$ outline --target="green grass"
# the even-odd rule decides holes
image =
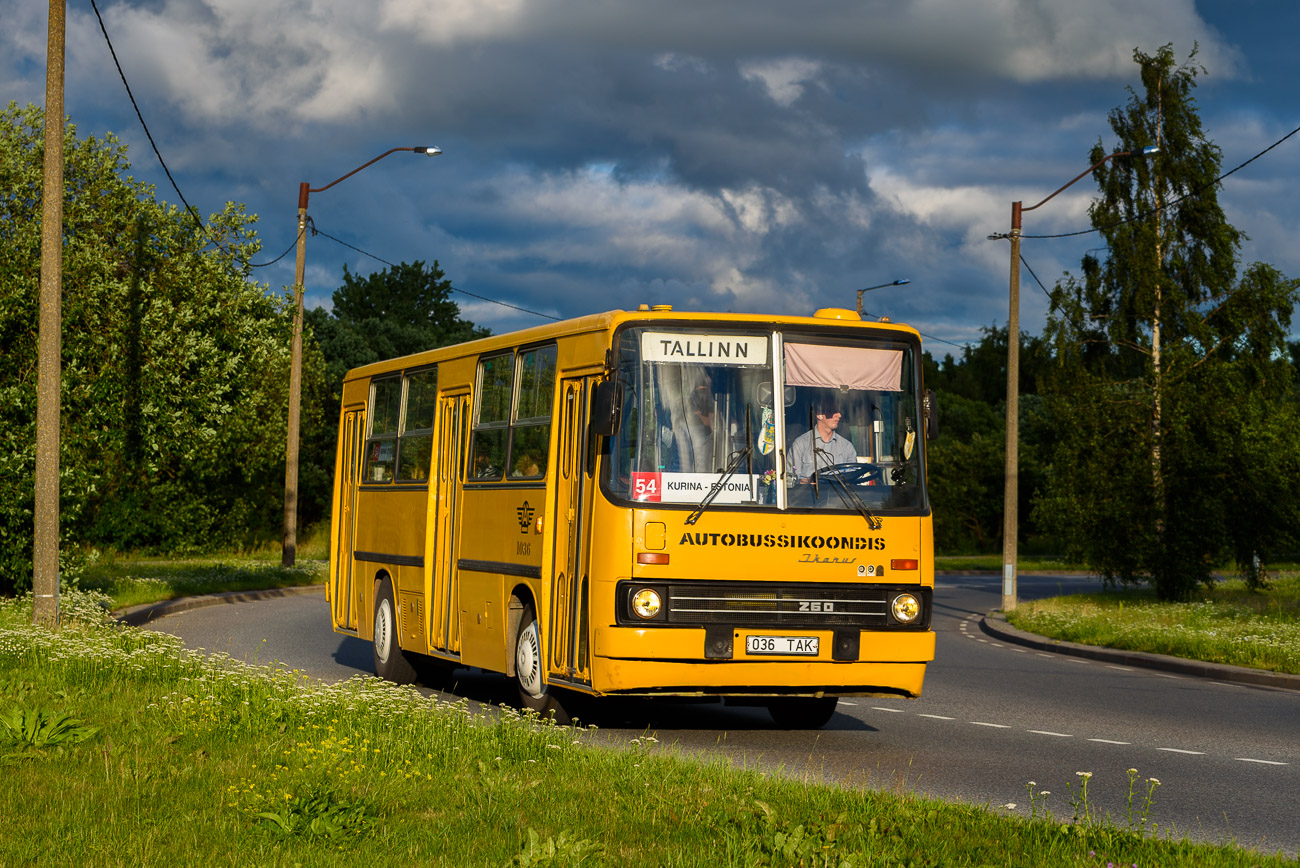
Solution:
[[[367,677],[325,687],[284,668],[254,667],[186,651],[170,636],[106,624],[95,595],[67,592],[62,631],[31,627],[28,602],[0,601],[0,719],[14,722],[0,727],[0,797],[5,816],[0,865],[603,865],[1102,866],[1114,864],[1213,866],[1286,865],[1294,862],[1245,850],[1156,838],[1131,816],[1113,822],[1084,811],[1074,823],[1047,818],[1048,797],[1038,793],[1018,809],[949,804],[905,794],[839,788],[674,756],[647,736],[619,742],[594,730],[559,728],[506,710],[472,711],[466,703],[445,704]],[[1149,813],[1159,822],[1159,800]]]
[[[988,555],[952,555],[935,557],[936,571],[993,571],[1000,572],[1002,568],[1002,557],[999,553]],[[1055,557],[1017,557],[1017,569],[1021,572],[1076,571],[1085,569],[1083,566],[1071,563],[1063,558]]]
[[[1059,640],[1181,657],[1300,675],[1300,572],[1285,572],[1275,576],[1266,591],[1250,592],[1242,580],[1221,581],[1210,590],[1200,590],[1197,601],[1185,604],[1159,603],[1149,590],[1114,591],[1052,598],[1024,603],[1008,615],[1009,622],[1020,629]]]
[[[185,597],[231,591],[256,590],[318,584],[325,581],[328,565],[326,561],[299,558],[293,568],[284,568],[280,564],[224,556],[170,561],[137,559],[126,559],[94,564],[78,583],[82,589],[105,594],[113,611],[132,606]]]
[[[324,581],[328,570],[328,526],[316,530],[299,544],[294,568],[281,567],[281,550],[277,545],[252,551],[177,558],[161,558],[114,552],[98,553],[90,560],[78,582],[81,589],[106,595],[108,607],[114,611],[132,606],[197,595],[319,584]]]

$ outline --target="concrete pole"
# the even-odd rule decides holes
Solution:
[[[296,559],[296,536],[298,505],[299,438],[302,366],[302,335],[304,307],[305,236],[309,185],[303,181],[300,185],[294,292],[295,302],[291,355],[287,433],[284,520],[282,551],[282,566],[294,567]]]
[[[1017,608],[1018,474],[1019,296],[1020,246],[1022,202],[1016,200],[1012,205],[1012,224],[1009,238],[1011,250],[1010,259],[1006,421],[1005,477],[1004,500],[1002,611],[1007,612]]]
[[[64,68],[66,16],[65,0],[49,0],[47,78],[44,124],[44,158],[42,192],[42,223],[39,303],[33,565],[34,623],[52,626],[58,624],[59,600],[59,540],[61,385],[61,321],[63,204]]]

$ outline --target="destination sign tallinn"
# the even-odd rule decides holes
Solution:
[[[643,360],[651,362],[669,362],[720,365],[763,365],[767,363],[767,336],[715,335],[696,333],[673,333],[648,331],[642,333],[641,347]]]

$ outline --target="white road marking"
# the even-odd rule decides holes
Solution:
[[[1204,755],[1204,752],[1198,751],[1179,749],[1162,747],[1156,749],[1162,751],[1193,755]]]
[[[997,728],[1010,728],[1010,725],[1004,725],[993,723],[975,721],[970,723],[973,725]]]
[[[953,720],[956,718],[934,714],[930,714],[918,713],[918,716],[934,719],[943,720]]]
[[[1129,667],[1120,666],[1116,665],[1107,665],[1107,668],[1109,668],[1121,671],[1133,671],[1133,669]]]
[[[891,708],[885,707],[872,707],[873,711],[874,710],[885,712],[896,713],[906,713],[906,711],[902,709]]]
[[[1278,766],[1286,766],[1290,764],[1286,762],[1273,761],[1258,759],[1241,757],[1237,757],[1236,760],[1239,761],[1263,764]]]
[[[1027,731],[1031,733],[1057,737],[1074,737],[1070,734],[1067,734],[1049,731],[1029,730]]]
[[[851,702],[841,699],[840,704],[847,706],[856,707],[858,703]]]
[[[1099,738],[1089,738],[1088,741],[1095,742],[1116,745],[1130,745],[1131,743],[1123,741],[1119,741]]]

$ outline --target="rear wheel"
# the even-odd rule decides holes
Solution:
[[[835,713],[839,697],[806,698],[802,697],[791,697],[767,701],[767,708],[776,725],[783,729],[816,729],[825,725]]]
[[[379,677],[397,684],[411,684],[416,678],[415,668],[400,647],[398,642],[397,619],[391,580],[386,577],[379,583],[374,612],[373,650],[375,672]]]
[[[542,718],[551,717],[558,723],[568,724],[568,716],[545,681],[543,659],[540,644],[540,631],[532,605],[527,605],[523,610],[516,639],[514,672],[521,704],[524,708],[536,711]]]

